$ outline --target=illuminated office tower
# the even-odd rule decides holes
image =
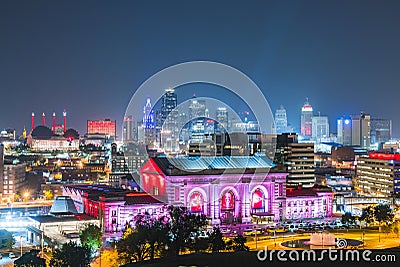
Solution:
[[[287,116],[286,109],[285,109],[282,104],[279,109],[276,110],[275,115],[275,122],[276,134],[281,134],[287,132],[288,127],[287,120]]]
[[[314,116],[312,119],[312,139],[315,141],[320,142],[324,139],[329,138],[329,126],[328,117],[326,116]]]
[[[220,133],[227,132],[229,131],[228,124],[228,112],[226,108],[227,107],[218,107],[216,111],[216,115],[215,117],[217,121],[214,126],[215,130],[215,133]]]
[[[148,145],[152,146],[155,140],[155,129],[154,110],[153,112],[151,101],[149,97],[148,97],[145,105],[143,108],[143,118],[142,123],[143,131],[144,137],[143,135],[143,140],[146,145]]]
[[[309,105],[308,98],[302,108],[301,115],[301,134],[304,138],[309,139],[312,137],[312,126],[313,110],[312,106],[310,104]]]
[[[161,121],[160,121],[162,129],[162,135],[161,133],[162,138],[161,142],[163,147],[166,152],[171,152],[173,153],[179,151],[179,144],[178,140],[179,136],[178,121],[177,99],[177,95],[173,88],[167,88],[162,98],[161,117]]]
[[[123,133],[123,137],[124,141],[129,141],[133,140],[132,132],[133,128],[132,125],[133,119],[132,115],[130,115],[124,118]]]

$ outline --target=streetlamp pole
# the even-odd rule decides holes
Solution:
[[[365,244],[364,240],[365,230],[364,231],[363,229],[362,234],[363,248],[365,248]]]
[[[42,231],[42,235],[41,238],[42,236],[41,241],[41,253],[44,258],[44,250],[43,252],[44,246],[44,231]]]
[[[257,228],[255,231],[255,240],[256,242],[255,241],[256,245],[256,250],[257,248]]]

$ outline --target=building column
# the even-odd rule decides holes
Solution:
[[[218,224],[220,224],[220,209],[219,202],[218,185],[214,184],[211,184],[210,187],[210,191],[209,200],[211,211],[210,215],[212,222],[213,225]]]
[[[247,223],[251,222],[250,209],[250,198],[249,187],[249,183],[243,183],[242,185],[241,183],[242,193],[241,205],[242,219],[242,223]]]

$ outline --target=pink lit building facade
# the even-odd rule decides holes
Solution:
[[[67,185],[63,187],[63,196],[70,196],[73,200],[78,212],[83,213],[99,220],[102,227],[103,227],[106,237],[110,232],[113,237],[115,232],[122,233],[123,230],[129,225],[133,226],[135,216],[146,213],[152,214],[154,216],[161,216],[166,214],[166,204],[152,197],[146,193],[121,190],[100,185]]]
[[[195,160],[188,158],[152,158],[141,168],[141,187],[147,192],[170,205],[182,205],[186,207],[192,212],[200,212],[208,216],[214,224],[238,222],[239,223],[278,221],[289,219],[311,218],[332,216],[332,191],[325,188],[298,189],[286,190],[286,178],[289,173],[277,173],[270,169],[272,165],[266,157],[223,157],[213,158],[201,157]]]

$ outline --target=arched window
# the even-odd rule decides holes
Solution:
[[[235,196],[233,192],[231,191],[227,191],[222,195],[221,204],[221,210],[225,211],[229,210],[233,210],[235,207]]]
[[[263,210],[265,205],[264,196],[263,190],[257,189],[252,193],[251,201],[252,207],[252,209],[261,209]]]
[[[203,212],[204,200],[203,196],[200,192],[196,191],[195,190],[190,196],[189,200],[190,212]]]

